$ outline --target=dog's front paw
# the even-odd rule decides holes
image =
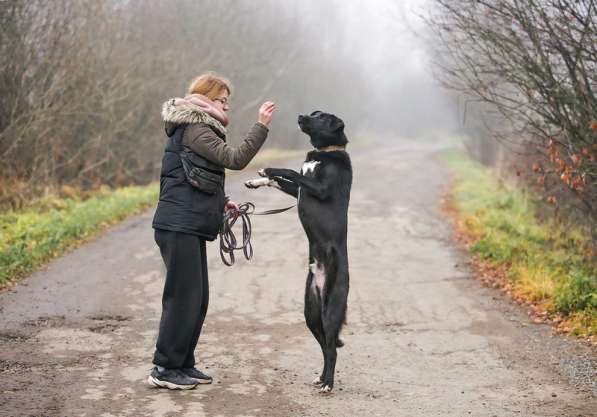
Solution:
[[[319,386],[323,385],[322,384],[322,380],[320,376],[316,377],[312,382],[312,385]]]
[[[250,180],[247,181],[243,184],[248,188],[255,189],[264,186],[270,186],[272,182],[272,180],[266,177],[267,178],[262,178]]]
[[[264,176],[271,178],[285,176],[285,174],[290,170],[279,168],[266,168],[262,170]]]
[[[265,174],[265,169],[262,169],[258,171],[258,174],[262,177],[267,177],[266,172]]]
[[[278,171],[274,168],[265,168],[260,171],[260,175],[264,176],[265,177],[273,177],[276,175],[275,172]]]

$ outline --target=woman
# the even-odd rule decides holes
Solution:
[[[256,154],[266,139],[275,107],[273,102],[265,102],[259,110],[258,119],[240,146],[233,148],[226,144],[226,127],[228,123],[229,99],[232,90],[228,81],[212,73],[207,73],[196,78],[191,84],[186,97],[168,100],[163,106],[162,115],[168,140],[163,158],[160,179],[160,197],[153,221],[156,240],[166,267],[166,278],[162,301],[163,308],[153,362],[155,366],[148,380],[151,385],[173,389],[193,389],[197,384],[212,383],[212,378],[195,368],[194,352],[207,311],[209,294],[206,255],[206,242],[216,239],[225,210],[238,208],[224,194],[224,168],[239,170],[244,168]],[[201,173],[196,182],[186,173],[183,163],[186,159],[187,168],[198,168]]]

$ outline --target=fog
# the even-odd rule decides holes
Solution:
[[[297,115],[321,109],[344,118],[349,141],[416,139],[455,125],[453,106],[433,80],[425,40],[425,26],[419,17],[425,13],[425,1],[356,0],[296,1],[264,0],[133,0],[55,1],[31,0],[24,2],[0,2],[0,55],[11,59],[0,61],[0,173],[10,184],[0,190],[0,201],[14,201],[12,189],[25,196],[65,183],[87,188],[107,184],[115,186],[156,180],[165,140],[160,114],[161,104],[170,97],[183,96],[192,78],[206,71],[214,71],[230,79],[233,85],[228,141],[236,145],[255,120],[261,102],[273,99],[278,105],[266,147],[305,149],[309,145],[296,126]]]
[[[352,1],[330,0],[323,2],[310,0],[298,2],[278,2],[281,9],[268,25],[264,30],[271,35],[271,58],[257,69],[265,79],[271,78],[271,86],[265,81],[263,98],[272,98],[278,105],[277,124],[284,127],[295,123],[296,114],[319,110],[333,112],[345,119],[348,133],[365,140],[367,135],[388,138],[418,138],[431,132],[456,128],[456,114],[453,104],[434,80],[426,46],[426,27],[420,16],[425,14],[427,3],[423,0],[412,0],[400,2],[388,0]],[[229,67],[234,67],[233,57],[230,61],[216,66],[216,70],[226,75]],[[292,39],[280,43],[277,36],[294,27]],[[241,96],[245,101],[250,98],[242,94],[244,75],[239,73],[241,84],[236,83]],[[256,12],[268,15],[267,6],[260,2],[262,8]],[[235,132],[243,127],[233,126]]]

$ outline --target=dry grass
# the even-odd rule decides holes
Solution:
[[[444,210],[453,221],[457,237],[473,254],[473,267],[480,279],[488,285],[499,288],[520,303],[528,306],[534,321],[552,323],[557,330],[582,337],[597,345],[597,271],[587,254],[590,243],[587,237],[573,225],[551,222],[540,223],[536,220],[533,198],[510,185],[495,180],[491,172],[457,153],[449,153],[444,156],[444,160],[451,170],[453,178],[452,185],[444,202]]]

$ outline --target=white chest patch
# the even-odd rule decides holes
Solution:
[[[310,161],[304,163],[301,170],[301,174],[304,175],[310,172],[314,172],[316,166],[322,162],[318,161]]]

